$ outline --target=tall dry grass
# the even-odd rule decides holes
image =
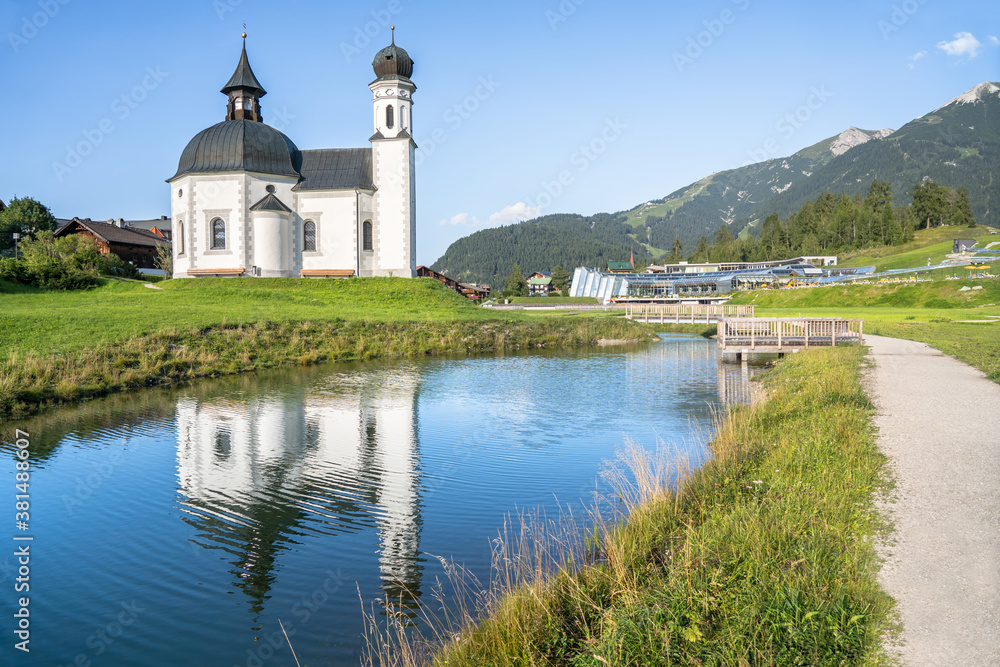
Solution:
[[[892,601],[878,588],[872,535],[883,528],[872,499],[885,482],[882,459],[871,436],[871,407],[859,384],[860,350],[840,348],[795,356],[767,377],[768,401],[736,408],[718,419],[712,444],[713,459],[697,471],[676,460],[669,448],[647,453],[629,442],[605,474],[614,491],[584,517],[556,520],[522,514],[506,525],[496,543],[491,581],[484,588],[454,563],[445,568],[448,584],[422,606],[420,627],[395,622],[381,623],[370,613],[366,664],[411,667],[419,665],[868,665],[883,662],[879,638],[888,628]]]

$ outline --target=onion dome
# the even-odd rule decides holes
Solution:
[[[200,132],[188,143],[181,156],[177,172],[169,181],[187,173],[205,173],[249,171],[273,175],[299,176],[302,163],[302,153],[287,136],[264,123],[245,119],[224,121]]]
[[[408,79],[412,76],[414,62],[403,48],[394,45],[394,25],[393,32],[392,43],[377,53],[372,64],[375,73],[378,79]]]

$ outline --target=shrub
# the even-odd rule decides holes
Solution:
[[[155,267],[164,271],[164,275],[163,279],[168,279],[172,278],[173,271],[172,266],[172,259],[173,255],[171,246],[167,245],[161,245],[156,247]]]
[[[26,284],[30,284],[30,280],[23,260],[11,258],[0,259],[0,280],[17,283]]]
[[[96,267],[100,258],[99,248],[93,240],[84,236],[74,235],[55,239],[52,232],[40,232],[34,238],[21,243],[24,273],[27,278],[26,282],[43,288],[65,290],[84,289],[98,284],[98,274]]]
[[[134,265],[113,254],[101,254],[97,261],[97,269],[100,274],[112,277],[132,279],[138,280],[144,277]]]

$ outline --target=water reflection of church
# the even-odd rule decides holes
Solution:
[[[418,384],[416,372],[403,370],[381,374],[327,375],[328,386],[274,394],[242,395],[205,399],[185,398],[178,401],[178,475],[184,520],[198,529],[198,545],[222,549],[233,555],[239,586],[250,597],[254,612],[261,611],[274,579],[275,558],[288,542],[312,531],[330,534],[358,532],[376,526],[379,538],[379,565],[382,587],[389,600],[403,600],[406,607],[419,595],[420,569],[418,564],[420,511],[417,483],[416,397]]]

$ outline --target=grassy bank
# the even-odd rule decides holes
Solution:
[[[517,313],[489,313],[432,280],[376,279],[337,281],[221,280],[165,281],[157,291],[136,283],[113,282],[85,292],[50,292],[10,288],[0,298],[0,418],[22,417],[43,407],[148,386],[158,386],[198,378],[254,371],[278,366],[450,352],[471,352],[586,345],[603,339],[638,340],[647,335],[639,327],[618,318],[525,317]]]
[[[384,664],[485,665],[865,665],[880,663],[880,635],[885,632],[892,602],[875,583],[876,555],[871,542],[880,525],[872,497],[883,482],[884,458],[878,453],[870,426],[871,406],[860,385],[861,348],[839,348],[802,354],[786,360],[765,379],[770,397],[765,403],[731,412],[711,444],[715,458],[673,493],[664,489],[670,472],[638,451],[627,457],[632,472],[617,478],[625,521],[597,519],[596,528],[585,540],[568,548],[568,566],[545,568],[552,551],[518,539],[521,550],[502,549],[494,591],[480,598],[481,606],[437,621],[437,636],[426,642],[410,640],[401,650],[375,650],[371,661]]]

